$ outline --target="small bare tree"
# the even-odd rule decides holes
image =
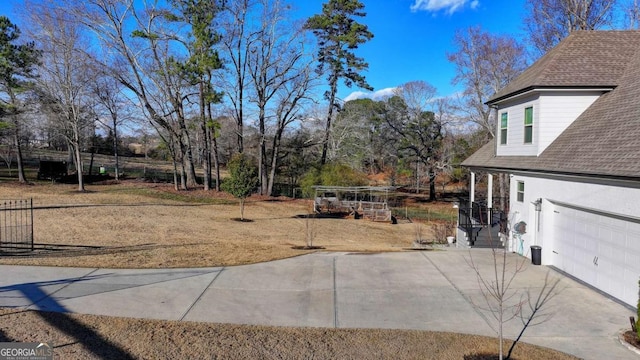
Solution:
[[[504,325],[511,320],[520,319],[523,326],[519,334],[512,344],[505,359],[509,359],[515,346],[529,326],[538,325],[550,319],[553,314],[542,310],[560,291],[558,287],[561,277],[553,278],[547,271],[543,285],[538,289],[529,288],[525,290],[513,288],[513,283],[519,275],[526,270],[527,257],[520,257],[514,258],[508,255],[506,245],[502,248],[492,247],[492,264],[486,267],[476,261],[471,250],[466,261],[476,275],[483,303],[472,302],[476,308],[484,312],[488,312],[495,322],[489,324],[498,337],[499,345],[499,359],[502,360],[504,355]]]
[[[316,228],[315,213],[313,210],[313,203],[311,209],[305,219],[305,230],[306,248],[313,248],[313,242],[315,238],[317,232]]]

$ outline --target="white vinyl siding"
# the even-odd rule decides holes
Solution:
[[[497,146],[497,156],[535,156],[539,155],[574,121],[601,95],[602,91],[581,92],[577,91],[554,91],[550,92],[535,93],[531,95],[502,103],[498,110],[498,114],[508,113],[508,139],[507,144]],[[525,110],[529,107],[533,107],[532,144],[525,144]],[[499,134],[501,125],[501,119],[499,114],[497,129]]]
[[[537,155],[537,147],[531,144],[524,145],[524,140],[525,134],[523,125],[525,120],[525,108],[529,107],[533,107],[537,109],[539,104],[537,94],[523,99],[518,100],[518,102],[511,103],[506,107],[498,110],[498,114],[508,113],[508,140],[506,144],[497,147],[497,156]],[[539,112],[534,110],[533,115],[533,123],[537,124]],[[534,140],[538,136],[534,133],[539,129],[537,125],[533,128],[534,134]],[[502,125],[499,122],[498,126]]]
[[[537,145],[537,155],[541,154],[560,134],[594,102],[598,99],[602,92],[581,92],[577,93],[563,92],[553,92],[551,93],[546,93],[540,96],[539,105],[533,111],[539,115],[534,117],[534,123],[536,128],[536,134],[535,141]]]

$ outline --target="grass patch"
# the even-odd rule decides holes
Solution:
[[[482,336],[430,331],[374,329],[295,328],[204,323],[123,318],[102,316],[0,309],[0,334],[2,341],[53,342],[55,357],[63,359],[113,358],[201,359],[210,358],[233,359],[422,359],[428,360],[471,359],[494,359],[498,343],[496,339]],[[556,351],[519,342],[512,357],[519,360],[573,360],[578,358]]]
[[[448,204],[444,205],[440,204],[429,207],[421,206],[400,207],[392,208],[392,212],[394,216],[427,222],[433,221],[438,222],[446,221],[447,222],[457,222],[457,211]]]
[[[204,194],[186,191],[180,192],[171,191],[167,187],[163,187],[162,190],[148,187],[113,187],[102,190],[106,194],[124,194],[145,197],[153,199],[173,201],[189,204],[229,205],[238,203],[231,199],[209,196],[213,193],[210,193],[208,197]]]

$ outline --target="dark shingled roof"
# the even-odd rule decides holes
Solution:
[[[495,156],[495,141],[486,145],[461,164],[468,167],[539,171],[602,176],[610,176],[640,179],[640,31],[626,31],[624,32],[575,32],[540,60],[552,63],[559,59],[566,59],[565,72],[562,71],[560,62],[555,63],[553,67],[558,77],[557,84],[552,82],[548,77],[545,81],[549,86],[567,84],[568,79],[564,74],[572,74],[578,78],[587,79],[589,75],[580,75],[581,72],[594,72],[592,85],[604,85],[608,80],[615,89],[600,97],[582,114],[539,156]],[[572,59],[578,52],[576,45],[599,50],[588,52],[592,62],[588,62],[584,59]],[[529,86],[520,77],[513,82],[520,84],[513,88],[511,83],[506,87],[514,89],[518,86]],[[577,79],[574,85],[589,85]],[[549,72],[533,69],[540,74]],[[529,68],[523,75],[529,77]],[[532,68],[539,67],[537,62]]]
[[[532,65],[513,81],[495,94],[489,99],[488,103],[492,103],[521,92],[536,88],[554,87],[584,88],[611,87],[616,85],[631,59],[640,47],[640,31],[574,31],[554,48]]]

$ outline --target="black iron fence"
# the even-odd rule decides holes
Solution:
[[[20,200],[0,200],[0,252],[32,251],[34,247],[33,238],[33,203],[32,199],[24,199]]]

